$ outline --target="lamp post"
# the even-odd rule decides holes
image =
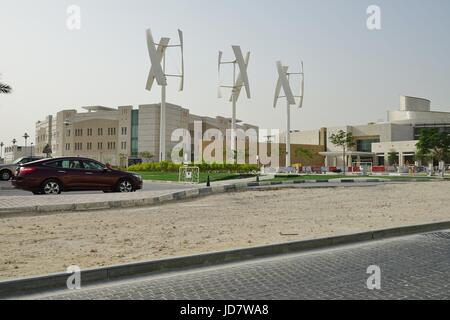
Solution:
[[[33,157],[33,152],[34,144],[35,143],[31,142],[31,152],[30,150],[31,154],[31,157]]]
[[[4,143],[2,142],[0,142],[0,159],[4,158],[3,157],[3,149]]]
[[[25,140],[25,149],[27,146],[27,141],[30,136],[26,133],[25,133],[23,137]]]
[[[66,156],[67,146],[67,140],[66,142],[67,133],[69,129],[67,129],[71,126],[71,122],[67,119],[65,119],[63,123],[64,127],[62,135],[63,135],[63,142],[61,147],[62,151],[62,156]]]

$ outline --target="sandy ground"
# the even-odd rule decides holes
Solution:
[[[147,208],[58,214],[43,216],[7,218],[0,219],[0,279],[65,271],[67,266],[77,265],[83,268],[94,267],[213,251],[291,241],[408,225],[450,220],[450,182],[431,182],[430,183],[402,184],[330,189],[287,189],[275,191],[256,191],[216,195],[187,202]]]

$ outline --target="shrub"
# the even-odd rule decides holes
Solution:
[[[257,171],[259,170],[257,165],[247,164],[227,164],[213,163],[209,164],[205,162],[200,163],[194,165],[199,167],[200,172],[235,173],[247,173]],[[128,167],[128,171],[141,172],[178,172],[182,165],[166,161],[161,162],[156,162],[135,164]]]

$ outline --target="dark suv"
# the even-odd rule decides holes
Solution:
[[[132,173],[115,170],[97,161],[91,159],[75,157],[63,157],[50,159],[40,160],[21,165],[17,170],[16,174],[12,181],[12,185],[17,188],[33,192],[35,194],[59,194],[63,191],[79,191],[98,190],[106,192],[131,192],[142,189],[142,179],[140,175]]]

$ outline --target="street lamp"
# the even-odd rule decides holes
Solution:
[[[27,139],[30,137],[26,132],[23,137],[25,140],[25,149],[27,146]]]
[[[31,142],[31,157],[33,157],[33,152],[34,144],[35,143]]]
[[[3,142],[0,142],[0,159],[2,159],[3,152],[3,148],[4,144]]]

